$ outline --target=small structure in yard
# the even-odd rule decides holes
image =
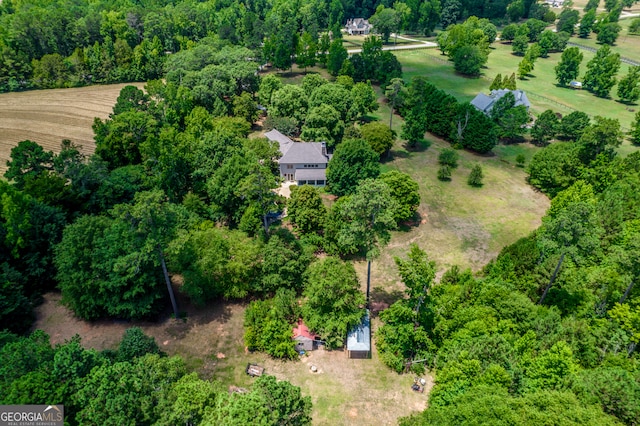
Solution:
[[[264,371],[264,367],[262,367],[256,364],[254,364],[248,363],[246,369],[246,373],[252,377],[259,377],[263,375]]]
[[[318,336],[310,332],[309,328],[305,325],[300,318],[297,325],[293,329],[293,338],[296,342],[295,348],[297,352],[308,351],[313,350],[317,348],[316,343]]]
[[[349,35],[367,35],[371,32],[372,26],[366,19],[362,18],[355,18],[347,20],[345,27],[346,30]]]
[[[368,308],[361,322],[348,333],[347,340],[347,348],[348,358],[353,359],[367,359],[371,357],[371,339],[370,316]]]
[[[582,86],[582,82],[576,81],[574,80],[569,83],[569,85],[570,87],[576,89],[582,89],[583,85]]]

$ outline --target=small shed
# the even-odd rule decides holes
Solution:
[[[296,342],[295,349],[299,352],[302,350],[306,351],[310,351],[316,349],[316,342],[317,336],[309,331],[309,329],[300,318],[297,325],[293,329],[293,338]]]
[[[347,338],[347,348],[348,358],[353,359],[367,359],[371,357],[371,338],[370,315],[368,308],[360,323],[349,332]]]

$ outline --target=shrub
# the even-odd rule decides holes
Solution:
[[[475,187],[479,187],[483,185],[483,174],[482,169],[480,165],[475,165],[472,169],[469,175],[467,182],[469,185]]]
[[[455,168],[459,165],[457,164],[459,157],[458,153],[454,149],[448,148],[444,148],[440,153],[438,159],[439,164],[443,166],[448,166],[451,168]]]
[[[117,361],[129,361],[149,353],[155,354],[160,353],[160,351],[154,338],[144,334],[143,330],[138,327],[134,327],[126,330],[118,349],[117,356]]]
[[[444,181],[450,181],[451,179],[451,168],[447,165],[442,165],[438,171],[438,175],[437,176],[439,180]]]

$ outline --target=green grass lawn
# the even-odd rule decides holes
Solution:
[[[512,54],[510,45],[494,43],[487,65],[483,70],[481,77],[475,78],[466,77],[455,73],[452,63],[436,49],[425,49],[413,51],[400,51],[395,54],[403,65],[406,81],[417,75],[425,76],[438,87],[450,93],[461,101],[470,101],[480,91],[487,93],[492,80],[497,74],[508,75],[517,71],[518,64],[522,58]],[[592,116],[598,115],[619,119],[624,129],[629,129],[635,114],[627,106],[612,99],[599,98],[585,90],[576,90],[556,86],[554,68],[560,57],[561,53],[551,53],[548,58],[539,58],[530,77],[525,80],[517,80],[518,88],[526,92],[532,104],[532,113],[538,114],[549,108],[564,115],[578,109]],[[584,58],[581,68],[581,76],[586,70],[586,64],[595,54],[583,50]],[[619,76],[624,75],[628,72],[628,65],[622,64]],[[616,87],[610,92],[615,95]],[[637,109],[637,105],[630,108]]]
[[[612,51],[640,63],[640,35],[629,35],[628,30],[629,26],[634,18],[628,18],[619,20],[622,30],[616,42],[612,47]],[[570,41],[576,43],[598,49],[603,45],[597,43],[597,34],[592,33],[589,38],[572,37]]]

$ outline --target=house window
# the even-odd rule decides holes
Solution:
[[[294,168],[293,164],[287,164],[287,169],[292,169]]]

